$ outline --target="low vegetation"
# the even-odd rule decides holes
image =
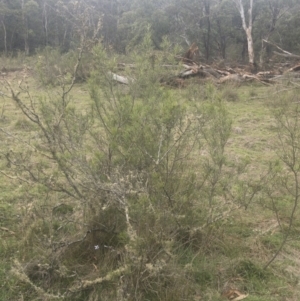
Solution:
[[[136,67],[123,70],[124,75],[134,79],[127,86],[116,83],[110,74],[118,67],[118,57],[110,55],[99,46],[94,47],[89,59],[80,50],[57,68],[51,62],[56,60],[57,53],[48,49],[39,55],[38,64],[26,70],[6,73],[1,80],[0,163],[0,258],[1,300],[224,300],[299,300],[300,293],[297,287],[299,272],[294,267],[300,265],[298,257],[299,209],[299,99],[297,86],[224,85],[218,86],[207,81],[186,80],[186,88],[173,88],[162,84],[162,79],[170,73],[160,66],[164,63],[174,63],[172,49],[166,40],[153,63],[151,40],[148,36],[129,59]]]

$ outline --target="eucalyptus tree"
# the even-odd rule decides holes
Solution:
[[[240,15],[242,21],[242,25],[245,32],[246,33],[248,50],[249,63],[253,65],[255,61],[255,57],[254,50],[252,33],[253,23],[253,0],[249,0],[248,5],[248,14],[244,14],[246,13],[245,12],[244,4],[242,0],[232,0],[236,7]],[[247,16],[247,15],[248,15],[248,19]]]

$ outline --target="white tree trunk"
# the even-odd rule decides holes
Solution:
[[[242,21],[242,25],[247,37],[248,53],[249,58],[249,62],[250,64],[254,64],[254,60],[255,58],[253,45],[252,30],[252,16],[253,4],[253,0],[249,0],[248,21],[248,25],[247,25],[245,13],[244,8],[242,1],[243,0],[233,0],[240,14]]]
[[[254,59],[255,57],[254,52],[253,41],[252,37],[251,28],[249,31],[249,27],[246,31],[248,47],[248,51],[249,61],[250,64],[254,64]]]

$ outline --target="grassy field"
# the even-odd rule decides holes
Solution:
[[[60,234],[60,238],[72,236],[77,230],[84,234],[84,226],[64,223],[77,207],[72,203],[71,207],[60,207],[59,212],[54,214],[53,208],[62,201],[60,192],[48,194],[41,185],[36,185],[13,173],[7,157],[31,145],[34,153],[34,144],[38,139],[36,126],[29,122],[12,100],[1,96],[0,101],[0,245],[0,300],[115,300],[120,300],[109,291],[114,281],[97,286],[87,292],[83,289],[77,293],[76,298],[67,294],[59,298],[56,291],[61,291],[76,279],[93,279],[112,268],[114,263],[109,261],[112,257],[102,258],[91,251],[85,252],[80,249],[68,250],[62,255],[61,264],[56,271],[65,283],[57,282],[55,273],[50,275],[49,262],[59,257],[59,251],[53,251],[50,246],[58,231],[64,226],[64,233]],[[291,207],[285,204],[285,197],[279,200],[278,206],[282,211],[278,212],[272,208],[272,203],[264,198],[263,193],[253,200],[248,196],[249,203],[232,208],[226,216],[203,231],[202,247],[192,245],[187,248],[179,244],[171,250],[176,256],[176,265],[171,273],[178,273],[177,281],[193,282],[193,299],[183,298],[181,300],[229,300],[244,295],[245,300],[252,301],[278,300],[295,301],[300,299],[299,279],[300,275],[299,210],[296,210],[293,227],[284,248],[266,270],[262,269],[280,247],[289,219]],[[243,181],[253,183],[260,180],[263,186],[268,173],[270,164],[278,158],[278,150],[275,146],[277,142],[276,122],[272,112],[272,104],[275,98],[284,97],[276,92],[276,88],[247,83],[239,86],[231,84],[214,88],[223,102],[232,120],[232,132],[224,150],[233,165],[247,162],[247,171],[243,175]],[[6,73],[1,80],[2,92],[8,95],[7,80],[16,90],[20,79],[27,83],[33,96],[42,98],[57,92],[55,87],[47,91],[33,76],[33,71],[23,70]],[[76,84],[71,93],[74,107],[82,111],[91,103],[87,83]],[[198,93],[205,94],[206,84],[191,84],[182,89],[167,88],[178,95],[189,105],[190,91],[194,89]],[[155,299],[155,293],[149,293],[149,300],[169,300],[168,284],[165,284],[165,299]],[[92,239],[81,243],[85,247],[93,249],[95,243]],[[183,280],[180,275],[180,266],[191,278]],[[139,300],[137,296],[130,295],[127,300]],[[197,159],[201,154],[194,155],[194,165],[198,164]],[[243,196],[243,188],[239,194]]]

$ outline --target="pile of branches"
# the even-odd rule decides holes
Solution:
[[[178,73],[175,74],[172,69],[178,69],[178,66],[165,65],[161,66],[170,70],[170,76],[166,79],[161,79],[161,83],[166,83],[178,85],[182,84],[185,79],[192,77],[198,77],[208,79],[220,84],[228,82],[233,82],[240,83],[252,81],[258,82],[264,85],[270,85],[278,83],[288,78],[291,79],[295,79],[300,78],[300,64],[297,64],[292,67],[287,69],[287,64],[276,65],[273,70],[257,72],[257,67],[253,65],[234,67],[224,67],[220,68],[217,66],[198,63],[200,57],[199,50],[195,43],[193,43],[184,55],[176,57],[181,61],[182,70]],[[109,74],[113,80],[123,84],[128,84],[134,81],[134,78],[129,78],[110,72]],[[118,67],[122,70],[126,67],[133,69],[136,67],[131,64],[127,64],[119,63]]]

